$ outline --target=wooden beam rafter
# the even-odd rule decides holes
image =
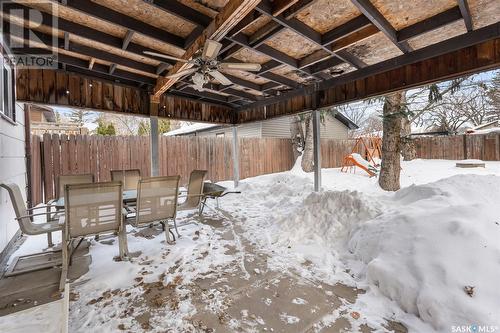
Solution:
[[[196,10],[177,1],[167,0],[149,0],[147,2],[163,10],[184,20],[201,27],[205,27],[209,25],[211,21],[210,17]]]
[[[369,0],[350,0],[361,12],[391,40],[403,53],[407,53],[413,50],[412,49],[409,44],[405,41],[398,42],[397,33],[396,31],[389,22],[376,8]]]
[[[67,0],[66,5],[62,5],[75,10],[82,12],[91,17],[103,20],[115,25],[119,25],[127,29],[141,34],[165,43],[181,48],[183,48],[185,42],[183,38],[133,18],[127,15],[123,14],[91,1],[85,0]]]
[[[464,20],[464,25],[465,23],[466,28],[469,32],[473,30],[473,24],[471,15],[468,3],[468,0],[458,0],[458,4],[460,9],[460,11]]]
[[[431,31],[446,25],[462,19],[462,15],[458,6],[446,10],[447,11],[443,12],[435,15],[422,21],[416,23],[402,29],[397,32],[397,40],[400,42],[407,40]]]
[[[253,10],[260,0],[229,0],[224,7],[210,24],[196,40],[188,48],[182,58],[186,60],[190,59],[195,53],[203,47],[207,39],[212,39],[217,41],[221,41],[233,27],[237,25],[245,16]],[[164,77],[158,78],[158,82],[154,92],[154,98],[158,98],[174,84],[179,79],[171,79]],[[170,75],[190,67],[191,65],[184,63],[178,62],[169,72]]]

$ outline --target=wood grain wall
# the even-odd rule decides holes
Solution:
[[[128,86],[96,78],[92,78],[69,72],[46,69],[21,69],[16,70],[16,98],[20,101],[60,106],[91,109],[96,111],[113,112],[142,116],[150,116],[150,97],[146,90]],[[159,117],[181,120],[227,124],[232,124],[235,120],[234,111],[228,107],[172,95],[164,94],[160,99],[158,113]]]

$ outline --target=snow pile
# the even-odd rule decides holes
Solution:
[[[343,191],[329,191],[321,193],[312,192],[304,200],[301,206],[291,212],[278,221],[281,228],[287,232],[279,235],[279,237],[295,244],[301,244],[308,235],[320,235],[318,239],[314,238],[312,243],[321,242],[325,244],[337,244],[341,240],[346,238],[353,225],[367,220],[379,214],[375,204],[369,205],[368,200],[360,192],[347,190]]]
[[[500,214],[497,209],[500,196],[500,177],[491,175],[482,176],[470,174],[450,177],[430,184],[409,186],[393,194],[384,194],[376,197],[349,190],[312,193],[295,198],[294,202],[288,202],[283,198],[295,193],[300,177],[290,174],[266,179],[281,180],[277,183],[270,183],[271,192],[260,192],[260,198],[249,192],[245,194],[256,200],[263,200],[262,206],[273,210],[272,219],[262,219],[259,225],[259,231],[272,236],[268,245],[278,257],[269,263],[274,268],[289,266],[297,269],[292,260],[311,261],[316,267],[315,276],[346,282],[346,274],[339,274],[346,269],[354,278],[356,284],[368,290],[366,300],[373,300],[369,307],[391,304],[380,298],[384,296],[391,300],[393,308],[386,308],[387,316],[397,312],[396,319],[421,332],[424,323],[415,326],[418,317],[438,331],[450,331],[452,325],[500,325],[500,289],[498,285],[500,274]],[[266,199],[266,193],[273,193],[273,200]]]
[[[394,197],[394,206],[401,205],[398,209],[393,209],[359,226],[349,241],[350,251],[366,265],[360,273],[372,287],[378,288],[381,293],[397,303],[404,311],[415,314],[438,330],[449,330],[452,325],[500,325],[500,291],[498,284],[500,273],[500,215],[497,210],[500,193],[500,178],[495,176],[468,176],[456,176],[427,185],[411,186],[398,192]]]

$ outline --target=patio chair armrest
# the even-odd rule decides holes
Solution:
[[[30,218],[35,216],[50,215],[54,214],[54,212],[45,212],[41,213],[38,213],[25,215],[17,217],[14,219],[19,220],[25,218]]]
[[[53,205],[48,204],[46,205],[37,206],[29,208],[25,209],[28,211],[33,211],[37,209],[41,209],[52,208],[55,206]]]
[[[180,195],[177,197],[202,197],[206,195],[204,194],[193,194],[189,195],[188,194],[184,195]]]

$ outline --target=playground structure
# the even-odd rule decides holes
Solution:
[[[379,162],[382,156],[381,149],[381,143],[382,141],[380,137],[358,137],[350,154],[344,157],[343,166],[342,164],[341,172],[354,172],[356,166],[368,173],[371,178],[377,175],[379,170]]]

